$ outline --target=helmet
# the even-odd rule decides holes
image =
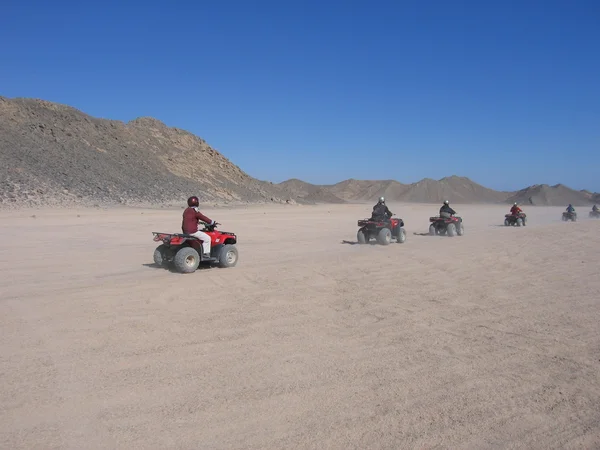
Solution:
[[[514,206],[517,206],[517,202],[514,202]]]
[[[188,198],[187,203],[189,207],[195,207],[199,206],[199,201],[198,197],[194,196]]]
[[[379,198],[379,203],[385,203],[385,199],[383,196]]]
[[[446,200],[445,199],[444,204],[448,205],[450,203],[448,202],[450,201]]]

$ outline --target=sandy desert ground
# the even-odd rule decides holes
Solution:
[[[572,224],[559,221],[562,208],[526,208],[530,223],[525,229],[500,226],[507,206],[454,206],[465,219],[465,237],[420,237],[437,205],[391,205],[406,220],[407,243],[387,246],[355,246],[357,219],[368,215],[370,206],[280,206],[204,211],[239,236],[240,262],[236,268],[202,270],[186,276],[152,266],[152,231],[179,231],[181,210],[138,210],[134,209],[0,212],[3,241],[0,254],[0,447],[8,449],[272,449],[520,448],[525,449],[600,448],[600,221],[587,220],[587,210],[579,209],[581,220]]]

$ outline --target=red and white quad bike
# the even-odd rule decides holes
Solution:
[[[429,235],[433,236],[438,235],[445,235],[449,237],[459,236],[463,236],[464,232],[464,227],[463,222],[461,217],[453,215],[449,217],[434,216],[430,218]]]
[[[519,227],[522,226],[526,226],[527,219],[526,218],[526,214],[523,212],[521,212],[516,214],[506,214],[505,216],[504,225],[507,226],[515,226]]]
[[[406,240],[406,233],[404,227],[404,223],[402,219],[397,217],[392,217],[387,220],[379,220],[371,218],[358,220],[358,226],[360,227],[357,233],[357,240],[359,244],[368,244],[372,238],[376,239],[377,243],[381,245],[388,245],[394,240],[398,243],[404,243]]]
[[[154,250],[154,262],[159,266],[165,267],[171,265],[178,271],[182,273],[194,273],[200,264],[215,265],[225,268],[233,267],[238,263],[237,237],[234,233],[215,230],[218,223],[211,225],[201,222],[205,227],[201,230],[211,236],[211,250],[209,258],[202,258],[202,242],[195,236],[177,233],[173,234],[153,232],[155,242],[163,242]]]

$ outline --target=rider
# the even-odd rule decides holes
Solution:
[[[215,222],[202,214],[199,210],[199,200],[197,196],[193,196],[188,198],[187,202],[188,206],[183,212],[182,229],[183,233],[191,235],[202,241],[203,253],[204,253],[203,257],[210,257],[211,241],[211,236],[199,230],[198,225],[198,221],[202,221],[214,226]]]
[[[592,208],[592,211],[597,212],[599,211],[599,209],[595,203]]]
[[[388,208],[385,203],[385,197],[380,197],[377,204],[373,207],[372,216],[373,220],[388,220],[393,216],[392,212]]]
[[[445,200],[439,212],[440,217],[445,218],[449,218],[456,213],[449,205],[449,201]]]
[[[512,207],[511,206],[510,213],[515,216],[516,216],[521,213],[522,213],[522,209],[519,207],[518,206],[516,202],[515,202]]]
[[[575,209],[570,203],[566,209],[567,212],[570,213],[574,213],[575,211]]]

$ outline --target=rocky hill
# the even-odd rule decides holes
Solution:
[[[510,202],[518,202],[527,205],[527,204],[541,206],[564,206],[570,203],[574,205],[585,206],[593,203],[597,203],[600,198],[600,194],[592,193],[585,190],[577,191],[561,184],[550,186],[546,184],[541,184],[528,187],[517,192],[507,199]]]
[[[383,196],[389,201],[402,202],[440,203],[447,198],[454,203],[504,203],[512,193],[494,191],[478,184],[465,177],[451,176],[440,180],[426,179],[410,184],[403,184],[394,180],[361,180],[349,179],[333,185],[314,185],[298,180],[289,180],[279,184],[292,192],[296,198],[305,198],[313,193],[318,189],[322,196],[327,192],[344,201],[351,202],[375,201],[378,197]]]
[[[189,195],[197,194],[203,203],[295,202],[312,204],[317,203],[371,202],[383,195],[389,201],[435,203],[448,199],[453,203],[500,203],[517,201],[524,204],[561,206],[570,203],[581,205],[600,202],[600,194],[587,191],[576,191],[562,185],[535,185],[514,193],[493,191],[464,177],[452,176],[438,180],[426,179],[408,185],[394,180],[363,180],[349,179],[333,185],[314,185],[295,179],[276,184],[252,178],[200,138],[184,130],[169,127],[154,118],[140,118],[126,123],[119,121],[95,118],[69,106],[33,99],[0,97],[0,206],[50,206],[126,204],[135,205],[152,205],[168,203],[182,204]]]
[[[325,186],[314,185],[297,179],[291,179],[278,184],[279,186],[285,189],[290,193],[291,197],[299,201],[303,201],[311,203],[345,203],[345,201],[334,194]]]
[[[165,202],[181,202],[194,193],[204,202],[284,202],[290,200],[290,193],[283,188],[251,177],[200,138],[181,129],[171,128],[152,118],[140,118],[127,123],[117,121],[94,118],[72,107],[36,99],[8,98],[0,97],[0,205],[13,205],[130,204],[155,204]]]
[[[347,201],[371,201],[383,196],[392,201],[400,200],[408,186],[394,180],[361,180],[349,179],[328,187],[335,195]]]
[[[512,193],[496,191],[485,187],[465,177],[452,176],[443,178],[439,180],[425,179],[410,185],[406,192],[403,196],[402,200],[407,202],[436,203],[440,203],[447,199],[455,203],[500,203],[505,202],[507,198]]]

